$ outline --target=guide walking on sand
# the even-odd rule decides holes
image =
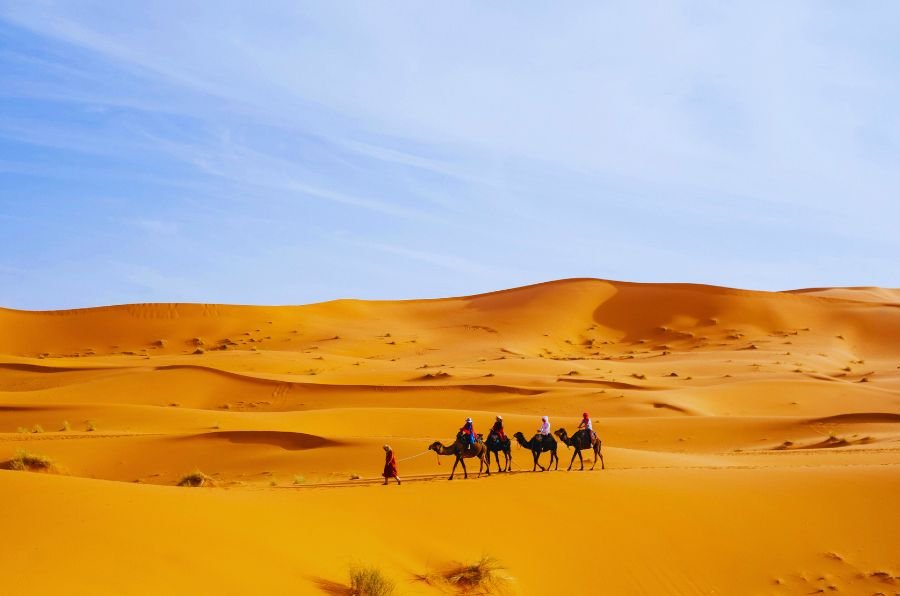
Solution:
[[[385,444],[383,448],[386,454],[383,475],[385,479],[383,484],[387,486],[389,478],[395,478],[399,486],[401,481],[398,475],[397,463],[393,451],[389,445]]]

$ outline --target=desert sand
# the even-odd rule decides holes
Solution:
[[[421,578],[489,555],[502,567],[500,585],[514,594],[900,594],[900,289],[838,288],[764,292],[685,284],[646,284],[571,279],[462,298],[397,301],[342,300],[304,306],[231,306],[204,304],[142,304],[47,312],[0,310],[0,468],[0,592],[10,594],[161,594],[345,594],[351,565],[374,566],[397,583],[396,594],[439,594],[444,589]],[[513,446],[513,472],[478,476],[476,468],[448,483],[452,459],[425,451],[434,439],[449,443],[468,415],[485,434],[497,413],[504,416],[507,432],[535,433],[542,414],[571,433],[586,410],[603,442],[604,466],[567,469],[573,452],[561,444],[559,471],[533,472],[530,452]],[[384,443],[394,446],[403,485],[381,486]],[[208,478],[203,487],[178,487],[179,480],[197,470]],[[14,470],[21,452],[50,459]]]

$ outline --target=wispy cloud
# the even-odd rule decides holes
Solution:
[[[477,262],[454,255],[437,253],[429,251],[415,249],[402,246],[383,243],[354,240],[344,238],[343,241],[367,250],[374,250],[436,266],[442,269],[466,275],[484,275],[496,271],[481,262]]]
[[[126,220],[126,223],[134,226],[143,231],[155,236],[171,236],[177,234],[179,230],[179,224],[173,221],[169,221],[150,219],[135,219],[133,220]]]
[[[225,228],[234,240],[212,244],[233,272],[277,287],[278,265],[251,261],[288,254],[316,271],[323,294],[382,293],[353,250],[378,256],[382,273],[418,263],[434,267],[398,289],[395,295],[428,293],[419,286],[449,287],[439,273],[454,272],[453,294],[570,274],[728,283],[766,289],[820,281],[817,262],[870,263],[874,252],[900,253],[894,222],[900,217],[900,86],[894,30],[900,7],[885,3],[863,7],[813,3],[703,5],[673,0],[646,5],[577,2],[560,5],[521,3],[514,9],[476,4],[302,5],[283,0],[252,6],[225,0],[214,12],[173,0],[146,5],[46,1],[0,5],[0,174],[6,178],[0,196],[21,202],[35,199],[81,202],[84,222],[102,221],[103,197],[115,197],[112,218],[144,232],[124,241],[129,264],[161,273],[153,279],[162,292],[167,280],[202,279],[207,288],[226,288],[227,271],[200,259],[159,264],[141,239],[149,236],[212,239]],[[887,263],[879,276],[866,266],[831,272],[833,283],[897,283],[900,265]],[[25,248],[51,259],[71,245],[62,237],[50,246]],[[211,267],[217,273],[201,276],[187,267]],[[271,287],[271,302],[293,302]]]

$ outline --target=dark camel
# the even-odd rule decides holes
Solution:
[[[464,478],[468,479],[466,466],[463,460],[467,458],[478,458],[480,463],[478,475],[480,476],[483,468],[487,468],[487,475],[490,475],[489,462],[486,461],[487,449],[483,442],[477,442],[470,447],[467,441],[462,437],[462,433],[459,433],[456,440],[451,446],[444,446],[440,441],[436,441],[429,446],[428,449],[434,451],[439,455],[455,455],[455,460],[449,480],[453,479],[457,465],[461,463],[464,473]]]
[[[514,437],[520,445],[528,449],[532,452],[534,464],[533,471],[535,471],[536,467],[540,467],[542,472],[548,469],[556,462],[556,467],[553,469],[558,469],[557,443],[551,434],[543,437],[537,433],[531,440],[526,440],[524,436],[521,432],[515,432]],[[550,451],[550,461],[546,469],[539,463],[538,458],[543,451]]]
[[[487,457],[489,467],[491,453],[493,453],[498,467],[498,473],[503,472],[509,472],[511,467],[512,458],[511,449],[511,440],[507,437],[503,440],[495,433],[491,432],[485,444],[488,450]],[[503,452],[505,457],[505,464],[502,470],[499,461],[499,452]]]
[[[605,464],[601,450],[601,440],[596,436],[592,437],[590,431],[584,429],[576,431],[573,436],[569,438],[565,429],[561,428],[554,432],[564,444],[569,448],[575,447],[575,452],[572,457],[567,471],[571,470],[575,457],[578,456],[581,464],[581,471],[585,470],[581,450],[593,449],[594,459],[590,470],[593,470],[598,458],[601,461],[602,469],[605,469]]]

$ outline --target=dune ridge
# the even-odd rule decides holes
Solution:
[[[352,559],[376,564],[402,584],[402,594],[439,593],[414,577],[440,565],[489,554],[506,566],[514,593],[538,594],[549,573],[559,590],[597,589],[609,593],[887,593],[900,583],[895,502],[900,489],[900,289],[830,288],[764,292],[690,284],[645,284],[581,278],[556,281],[464,297],[393,301],[342,300],[299,306],[255,306],[200,304],[138,304],[42,312],[0,309],[0,463],[26,452],[52,459],[45,471],[0,470],[0,516],[18,541],[0,543],[0,559],[15,564],[17,593],[104,592],[128,584],[130,593],[159,593],[151,570],[164,568],[163,579],[202,592],[240,593],[250,587],[315,594],[341,589]],[[534,433],[542,414],[571,434],[588,410],[603,441],[606,470],[564,472],[575,452],[559,444],[560,472],[531,473],[531,453],[513,446],[513,472],[476,478],[469,460],[469,481],[446,482],[452,462],[425,449],[434,439],[449,443],[467,415],[482,433],[502,413],[508,432]],[[581,529],[603,535],[600,559],[553,539],[552,549],[522,548],[536,522],[577,540]],[[48,575],[45,560],[23,558],[21,549],[63,559],[53,540],[85,532],[84,519],[64,515],[72,506],[90,511],[97,538],[87,537]],[[117,556],[103,546],[106,539],[145,550],[144,559],[128,561],[140,581],[109,565]],[[384,444],[391,443],[399,459],[403,486],[378,487]],[[176,528],[196,506],[207,510],[201,530],[184,542]],[[178,488],[179,480],[197,469],[213,482],[210,489]],[[469,545],[457,538],[463,522],[489,537]],[[135,529],[143,514],[170,518],[158,528]],[[32,519],[44,511],[38,534],[25,530],[21,502]],[[191,551],[203,576],[180,574]],[[295,546],[300,534],[322,546],[318,554]],[[489,538],[496,520],[511,541]],[[234,570],[239,560],[257,582]]]

